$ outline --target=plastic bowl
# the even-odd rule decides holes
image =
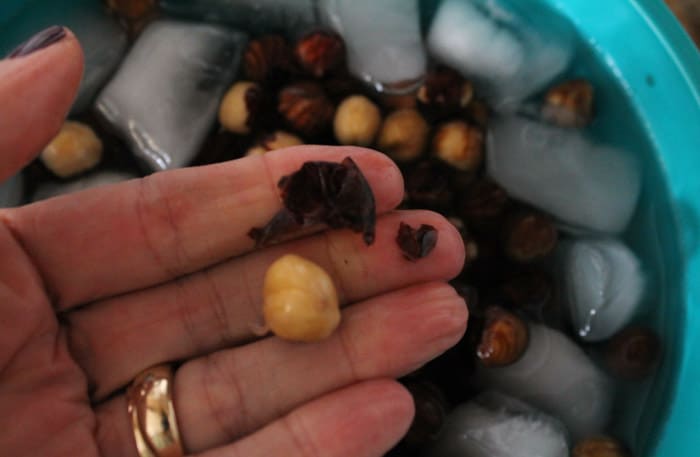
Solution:
[[[639,152],[646,163],[645,189],[641,204],[625,239],[643,256],[652,278],[650,298],[640,318],[663,334],[665,355],[657,377],[644,383],[625,386],[618,397],[617,432],[628,440],[636,457],[696,456],[700,427],[700,246],[700,83],[700,54],[661,0],[543,0],[572,21],[586,45],[580,49],[578,63],[571,73],[592,78],[598,90],[599,110],[603,114],[592,134]],[[4,53],[42,27],[59,22],[62,12],[81,3],[94,5],[98,0],[4,0],[0,6],[0,53]],[[425,11],[428,16],[433,2],[427,1]]]

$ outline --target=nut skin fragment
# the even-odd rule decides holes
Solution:
[[[279,95],[278,111],[293,129],[308,137],[313,137],[320,134],[332,124],[335,108],[321,86],[315,82],[307,81],[291,84],[283,88]]]
[[[474,172],[482,165],[484,154],[484,137],[481,130],[462,121],[452,121],[439,127],[433,139],[432,146],[433,154],[439,159],[460,170]]]
[[[332,279],[328,273],[315,263],[296,255],[288,254],[275,261],[268,269],[264,279],[263,294],[264,300],[263,313],[266,324],[274,334],[281,338],[292,341],[313,342],[322,340],[330,336],[340,323],[341,317],[337,293]]]
[[[102,157],[103,145],[101,140],[89,126],[79,122],[66,121],[58,134],[46,147],[40,155],[41,160],[48,169],[58,177],[67,178],[94,168],[100,161]]]
[[[254,146],[252,147],[246,152],[246,156],[261,155],[271,151],[294,146],[302,145],[303,141],[296,135],[280,130],[274,132],[271,134],[266,136]]]
[[[529,334],[527,326],[522,319],[500,307],[493,306],[486,309],[485,314],[485,321],[479,345],[477,349],[477,355],[482,365],[489,367],[500,367],[509,365],[519,360],[527,348],[529,340]]]
[[[591,437],[577,443],[572,452],[572,457],[631,457],[631,455],[621,443],[611,437],[603,436],[599,436],[595,437]]]
[[[257,83],[248,81],[239,81],[232,86],[224,96],[220,105],[219,112],[219,121],[226,130],[239,134],[249,134],[263,104],[264,95],[263,90]]]
[[[316,31],[308,34],[299,39],[295,47],[295,56],[300,66],[309,74],[315,78],[322,78],[342,66],[345,60],[345,45],[343,40],[338,34],[327,31]]]
[[[658,364],[662,351],[660,339],[654,331],[648,328],[635,326],[624,329],[613,337],[607,345],[605,356],[606,365],[613,374],[620,378],[632,381],[639,381],[653,374]]]
[[[594,87],[588,82],[582,79],[578,79],[564,82],[551,88],[545,96],[545,100],[542,110],[542,117],[548,122],[562,127],[579,128],[584,127],[591,122],[593,115]]]
[[[382,120],[380,110],[373,102],[363,95],[354,95],[343,100],[336,110],[334,122],[334,131],[336,139],[340,144],[349,145],[368,146],[372,144],[381,125]]]
[[[438,239],[438,232],[433,226],[425,224],[416,229],[401,221],[398,231],[396,240],[405,258],[410,261],[415,261],[427,256],[436,246]]]
[[[558,232],[551,218],[541,213],[534,211],[523,211],[511,216],[504,227],[504,251],[512,260],[523,263],[531,262],[545,257],[551,253],[556,246],[558,238]]]
[[[381,129],[377,143],[377,147],[396,161],[403,162],[414,160],[421,156],[426,146],[429,133],[429,125],[417,110],[413,109],[402,109],[391,113],[386,118]]]

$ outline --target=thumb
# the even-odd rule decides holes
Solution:
[[[38,155],[42,149],[58,132],[74,100],[81,80],[83,68],[83,54],[77,39],[69,30],[58,27],[52,27],[39,33],[20,46],[6,58],[0,61],[0,141],[0,182],[14,174]]]

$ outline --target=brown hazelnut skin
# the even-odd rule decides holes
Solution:
[[[308,137],[312,137],[321,133],[331,125],[334,116],[335,108],[324,92],[322,87],[318,84],[313,82],[299,82],[284,87],[279,94],[278,111],[293,129]]]
[[[572,451],[572,457],[632,457],[626,449],[621,443],[614,439],[606,436],[597,436],[595,437],[591,437],[578,442]]]
[[[561,83],[549,89],[545,96],[545,100],[542,109],[542,116],[546,121],[562,127],[569,127],[580,128],[586,126],[592,121],[593,113],[594,87],[588,82],[581,79],[577,79]]]
[[[605,354],[605,361],[608,368],[613,374],[620,378],[632,381],[639,381],[651,375],[655,370],[661,356],[661,341],[655,332],[648,328],[634,326],[622,330],[608,342]]]
[[[494,182],[488,179],[479,179],[471,184],[463,193],[461,202],[459,203],[458,210],[461,216],[471,229],[483,231],[490,231],[499,225],[507,210],[511,203],[511,201],[504,189]]]
[[[294,51],[297,61],[302,68],[310,75],[316,78],[322,78],[328,74],[342,66],[345,60],[345,45],[343,39],[336,33],[328,31],[315,31],[304,36],[297,41]]]
[[[103,144],[92,128],[85,124],[73,121],[66,121],[59,132],[44,149],[41,153],[40,158],[44,165],[56,175],[62,178],[67,178],[84,172],[96,166],[101,161],[103,150]]]
[[[509,217],[504,227],[503,242],[503,248],[506,255],[516,262],[526,263],[541,259],[550,254],[556,246],[558,239],[558,232],[551,218],[539,212],[532,210],[518,211]]]
[[[293,65],[293,56],[292,51],[285,38],[279,35],[265,35],[250,41],[244,53],[243,60],[243,66],[245,77],[252,81],[259,82],[272,81],[278,83],[294,72]]]
[[[263,90],[257,83],[248,81],[238,81],[227,91],[222,100],[219,109],[219,121],[225,129],[231,132],[239,134],[246,134],[250,133],[253,125],[257,118],[263,104],[264,95]]]
[[[527,325],[523,320],[514,314],[498,306],[491,306],[485,310],[485,320],[480,342],[477,348],[477,356],[484,367],[503,367],[516,362],[524,354],[529,342],[529,333]]]
[[[439,127],[433,139],[432,148],[433,153],[437,158],[462,171],[475,171],[481,166],[484,156],[484,137],[481,130],[462,121],[453,121],[444,124]]]
[[[404,162],[414,160],[421,156],[426,146],[429,133],[429,126],[419,112],[413,109],[404,109],[393,112],[387,116],[381,128],[377,142],[378,149],[384,152],[397,162]]]
[[[368,146],[372,144],[379,130],[382,120],[379,108],[370,100],[366,97],[361,95],[354,95],[343,100],[336,110],[334,121],[334,130],[336,139],[340,144],[349,145]]]
[[[264,137],[255,145],[246,151],[246,156],[261,155],[271,151],[294,146],[302,145],[303,141],[297,136],[287,132],[280,130]]]

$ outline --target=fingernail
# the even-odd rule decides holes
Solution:
[[[66,35],[65,27],[60,26],[52,26],[36,34],[13,50],[11,53],[7,55],[7,58],[15,58],[25,56],[49,46],[63,39]]]

